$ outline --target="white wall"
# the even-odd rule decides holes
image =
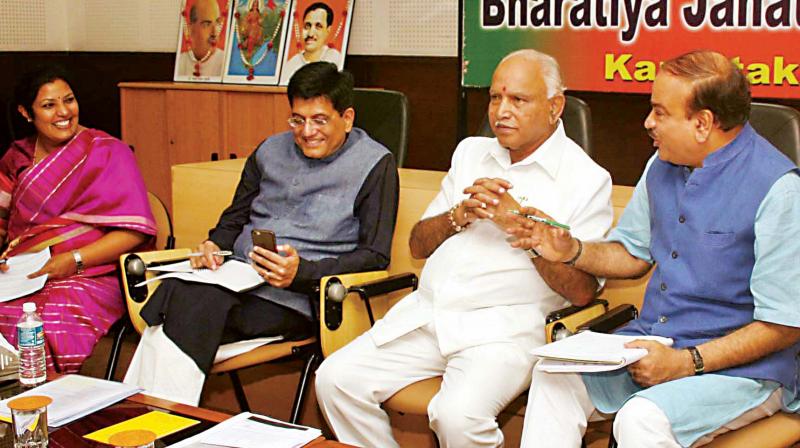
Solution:
[[[100,51],[173,52],[177,44],[181,0],[1,0],[0,5],[0,51]],[[457,56],[457,42],[458,4],[456,0],[356,0],[348,53],[362,55],[392,55]]]

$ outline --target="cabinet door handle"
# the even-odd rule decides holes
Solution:
[[[235,153],[230,153],[229,156],[230,159],[237,159],[237,154]]]
[[[212,152],[211,155],[211,161],[218,161],[219,159],[219,154],[215,152]]]

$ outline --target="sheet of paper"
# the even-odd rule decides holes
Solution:
[[[50,397],[53,401],[48,407],[48,417],[50,426],[58,427],[122,400],[143,390],[131,385],[95,378],[78,375],[66,375],[55,380],[29,390],[16,396],[0,401],[0,416],[9,417],[11,412],[6,403],[18,397],[32,395],[42,395]]]
[[[123,431],[132,430],[147,430],[156,434],[157,438],[161,438],[200,423],[201,421],[159,411],[153,411],[107,427],[83,436],[86,438],[103,443],[109,444],[109,438],[115,434]]]
[[[589,331],[585,331],[559,341],[545,345],[533,350],[531,353],[543,359],[537,365],[537,369],[552,372],[581,372],[604,371],[612,370],[626,366],[644,357],[648,352],[644,349],[632,349],[623,347],[625,343],[638,339],[650,339],[669,346],[673,343],[672,339],[655,336],[631,336],[597,333]]]
[[[27,275],[37,271],[50,259],[50,251],[48,247],[39,252],[23,254],[11,257],[7,261],[9,268],[8,272],[0,273],[0,302],[5,302],[28,295],[43,288],[47,279],[47,274],[33,279],[28,279]]]
[[[219,424],[210,429],[171,446],[175,448],[196,448],[212,446],[219,446],[237,448],[289,448],[300,447],[321,436],[321,431],[317,429],[303,426],[290,424],[261,415],[246,412],[238,415]]]
[[[148,266],[147,271],[166,272],[187,272],[191,273],[196,271],[196,269],[192,268],[189,260],[185,260],[179,262],[161,265],[155,266]]]
[[[151,278],[135,285],[136,288],[158,280],[168,278],[178,278],[186,281],[220,285],[235,292],[242,292],[256,287],[264,283],[264,281],[250,264],[237,260],[229,259],[216,270],[204,269],[197,269],[190,272],[171,272]]]
[[[214,361],[215,364],[250,351],[263,345],[278,341],[283,339],[282,335],[272,337],[264,337],[241,341],[226,344],[219,346]]]

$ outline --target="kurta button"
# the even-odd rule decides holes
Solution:
[[[681,223],[685,223],[686,220],[684,216],[682,215],[680,216],[679,217],[679,222]]]
[[[662,282],[660,285],[660,289],[661,291],[665,291],[667,290],[667,286],[666,283]]]
[[[666,323],[668,320],[668,318],[667,317],[662,315],[662,316],[659,317],[658,322],[662,324]]]
[[[676,251],[672,251],[671,256],[674,259],[678,258],[678,253]]]

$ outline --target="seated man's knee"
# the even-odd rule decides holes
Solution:
[[[358,370],[351,365],[346,358],[334,354],[325,360],[316,371],[315,385],[317,395],[321,400],[330,399],[333,397],[345,395],[359,395],[365,386],[363,377],[359,379]]]
[[[654,440],[664,438],[669,441],[672,437],[670,421],[660,408],[650,400],[640,397],[633,397],[625,403],[615,416],[613,432],[621,447],[628,446],[635,446],[645,440]]]
[[[431,402],[428,408],[428,413],[431,428],[437,435],[440,441],[447,441],[446,445],[450,446],[475,445],[475,437],[483,438],[487,436],[493,438],[497,436],[496,431],[497,425],[495,416],[485,415],[473,415],[461,400],[442,400],[435,397]]]

